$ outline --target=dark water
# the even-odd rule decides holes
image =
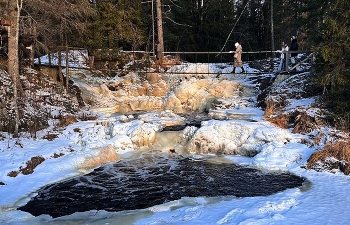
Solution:
[[[43,214],[48,214],[55,218],[79,212],[94,210],[119,211],[145,208],[186,197],[192,197],[205,196],[209,197],[222,196],[235,196],[239,197],[258,196],[267,196],[286,189],[301,186],[304,181],[301,177],[286,173],[267,173],[251,168],[242,167],[226,163],[214,163],[203,160],[195,160],[175,155],[148,154],[137,160],[124,160],[98,168],[88,174],[64,181],[46,186],[40,189],[37,196],[33,197],[27,204],[18,209],[28,212],[35,216]]]

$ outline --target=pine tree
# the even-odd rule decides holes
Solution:
[[[219,51],[225,43],[225,40],[231,29],[233,24],[235,15],[233,2],[229,0],[224,0],[202,1],[194,0],[190,1],[186,0],[180,0],[176,2],[170,1],[165,1],[163,4],[169,6],[164,8],[164,35],[165,49],[169,51],[182,51],[187,52],[191,51],[196,52]],[[200,60],[204,61],[208,61],[208,55],[186,55],[186,60],[193,60],[189,57],[196,57],[196,61]],[[232,43],[230,50],[234,47],[234,43]],[[213,57],[212,60],[218,59]]]
[[[316,63],[314,68],[318,76],[318,80],[325,88],[325,94],[328,94],[329,98],[328,105],[334,109],[337,114],[349,116],[350,108],[350,93],[349,89],[350,81],[350,4],[348,0],[334,0],[330,2],[329,7],[325,6],[326,10],[328,7],[324,21],[321,27],[321,32],[317,39],[317,44],[314,48],[316,55]]]
[[[87,44],[89,48],[120,48],[126,50],[138,50],[145,45],[146,39],[145,12],[140,1],[134,0],[128,0],[118,1],[97,1],[96,6],[97,16],[92,18],[92,24],[90,27],[89,38]]]

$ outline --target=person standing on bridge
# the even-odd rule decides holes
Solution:
[[[290,51],[298,51],[298,42],[296,37],[294,36],[292,36],[291,40],[291,44],[289,50]],[[295,52],[293,53],[291,53],[291,63],[293,67],[295,64],[295,57],[299,54]]]
[[[280,53],[280,63],[278,69],[278,71],[286,70],[286,53],[287,51],[288,53],[289,49],[288,45],[284,42],[282,42],[281,46],[281,50],[276,51]]]
[[[230,73],[235,73],[236,69],[236,67],[240,67],[241,69],[241,73],[242,73],[246,72],[244,70],[243,63],[241,58],[242,52],[242,47],[237,41],[235,44],[236,50],[234,51],[230,51],[230,53],[234,53],[234,64],[233,71]]]

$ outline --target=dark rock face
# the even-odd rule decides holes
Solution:
[[[50,214],[53,218],[91,210],[121,211],[126,210],[141,209],[186,197],[208,196],[206,197],[227,196],[247,197],[252,196],[267,196],[286,189],[301,186],[304,181],[301,177],[286,173],[267,173],[252,168],[240,167],[233,164],[211,163],[204,160],[195,160],[174,155],[148,154],[137,160],[124,160],[98,168],[88,174],[46,186],[38,191],[38,195],[33,198],[25,205],[18,209],[28,212],[35,216],[43,214]]]

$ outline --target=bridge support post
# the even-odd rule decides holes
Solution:
[[[285,56],[285,64],[284,69],[287,73],[289,70],[289,66],[290,56],[289,58],[290,55],[287,51],[285,54],[286,58]]]

